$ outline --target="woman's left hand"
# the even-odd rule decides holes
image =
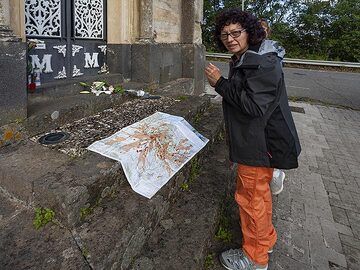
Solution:
[[[215,86],[217,81],[220,79],[221,75],[221,73],[218,67],[217,67],[211,63],[205,68],[205,73],[210,85],[213,87]]]

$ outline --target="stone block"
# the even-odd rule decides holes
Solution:
[[[356,238],[360,239],[360,213],[358,212],[350,211],[346,211],[348,216],[349,222],[353,233]]]
[[[343,245],[346,245],[357,249],[360,250],[360,240],[355,238],[352,236],[340,233],[339,232],[339,236],[341,241]]]
[[[329,198],[329,201],[332,208],[333,206],[348,210],[352,211],[357,212],[359,211],[356,205],[354,204],[349,204],[341,201],[334,198]]]
[[[34,212],[29,210],[24,210],[4,226],[1,227],[0,234],[0,261],[1,269],[5,270],[20,269],[50,269],[89,270],[90,268],[78,247],[71,234],[66,228],[62,228],[58,225],[50,223],[37,231],[33,226],[33,220]]]
[[[326,197],[319,197],[315,199],[317,200],[309,200],[309,199],[305,201],[305,211],[307,215],[310,214],[318,217],[322,217],[331,221],[333,220],[331,209],[328,198]]]
[[[292,251],[292,255],[291,257],[297,261],[298,261],[305,264],[311,264],[310,257],[309,242],[309,238],[306,231],[303,227],[299,227],[297,224],[293,224],[291,228],[291,235]]]
[[[329,181],[327,177],[326,179],[326,176],[322,176],[324,186],[326,190],[326,191],[336,193],[334,194],[338,194],[338,192],[335,182]]]
[[[119,73],[123,75],[123,77],[128,79],[131,78],[131,45],[129,44],[108,44],[107,47],[107,64],[109,68],[110,73]]]
[[[116,181],[124,183],[125,179],[120,164],[110,159],[94,153],[88,153],[81,158],[76,159],[56,169],[33,182],[33,194],[36,204],[55,209],[59,213],[59,217],[65,225],[74,226],[81,222],[81,214],[82,209],[90,209],[101,200],[100,194],[106,189],[111,189]]]
[[[352,246],[344,245],[343,247],[346,259],[348,265],[348,269],[355,270],[359,269],[360,261],[360,250],[353,247]]]
[[[27,83],[26,70],[27,66],[26,55],[26,43],[20,42],[0,42],[0,118],[0,126],[16,121],[25,119],[27,116]]]
[[[310,240],[310,249],[311,263],[314,268],[319,269],[329,269],[329,261],[330,261],[339,265],[346,268],[347,266],[346,260],[344,255],[340,253],[337,252],[331,248],[326,247],[324,242],[322,236],[317,234],[312,234],[309,240]]]
[[[183,77],[187,77],[194,78],[195,82],[194,93],[195,95],[199,95],[205,91],[205,77],[204,73],[205,65],[205,47],[201,44],[183,44],[182,47],[183,57],[182,59]]]
[[[346,190],[345,190],[338,188],[339,196],[341,201],[349,204],[355,204],[355,201],[350,191]]]
[[[327,248],[331,248],[335,250],[340,253],[343,253],[342,248],[339,237],[337,227],[336,229],[335,223],[322,218],[320,218],[320,221],[322,229],[324,240],[325,245]]]
[[[269,268],[267,269],[280,270],[286,269],[299,270],[310,270],[315,269],[309,264],[305,264],[296,260],[291,257],[284,254],[278,253],[280,254],[275,254],[270,257]]]
[[[353,236],[353,234],[351,228],[351,227],[335,222],[335,227],[338,232],[344,234],[344,235]]]
[[[59,152],[47,148],[39,144],[29,141],[25,142],[27,143],[17,145],[14,151],[7,152],[3,149],[2,157],[0,160],[0,186],[18,199],[25,201],[27,203],[31,203],[33,200],[33,190],[34,182],[48,173],[54,171],[69,160],[68,156]]]
[[[335,206],[331,206],[331,208],[334,219],[335,222],[348,226],[350,225],[346,212],[344,209]]]
[[[131,50],[131,79],[134,81],[159,84],[168,82],[182,77],[182,52],[180,46],[177,44],[155,44],[150,43],[146,44],[133,44]]]

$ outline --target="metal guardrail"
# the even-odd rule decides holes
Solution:
[[[360,68],[360,63],[354,62],[349,62],[333,61],[313,60],[300,59],[288,58],[284,58],[284,63],[298,64],[303,65],[307,65],[326,66],[341,67],[356,68]],[[232,54],[218,53],[212,53],[206,52],[206,57],[212,57],[217,58],[230,59],[231,55]]]

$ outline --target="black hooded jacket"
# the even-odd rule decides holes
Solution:
[[[298,158],[301,149],[295,125],[289,107],[282,68],[280,51],[275,42],[265,39],[258,50],[253,48],[246,51],[237,62],[233,62],[228,79],[221,77],[215,85],[215,89],[223,98],[223,108],[231,161],[251,166],[268,167],[283,169],[289,169],[298,167]]]

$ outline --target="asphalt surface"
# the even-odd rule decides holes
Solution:
[[[293,68],[284,68],[285,80],[289,97],[295,97],[308,98],[326,103],[349,107],[360,111],[360,73],[328,71]],[[212,63],[219,67],[225,77],[227,76],[229,69],[227,62],[218,62],[212,61]]]

